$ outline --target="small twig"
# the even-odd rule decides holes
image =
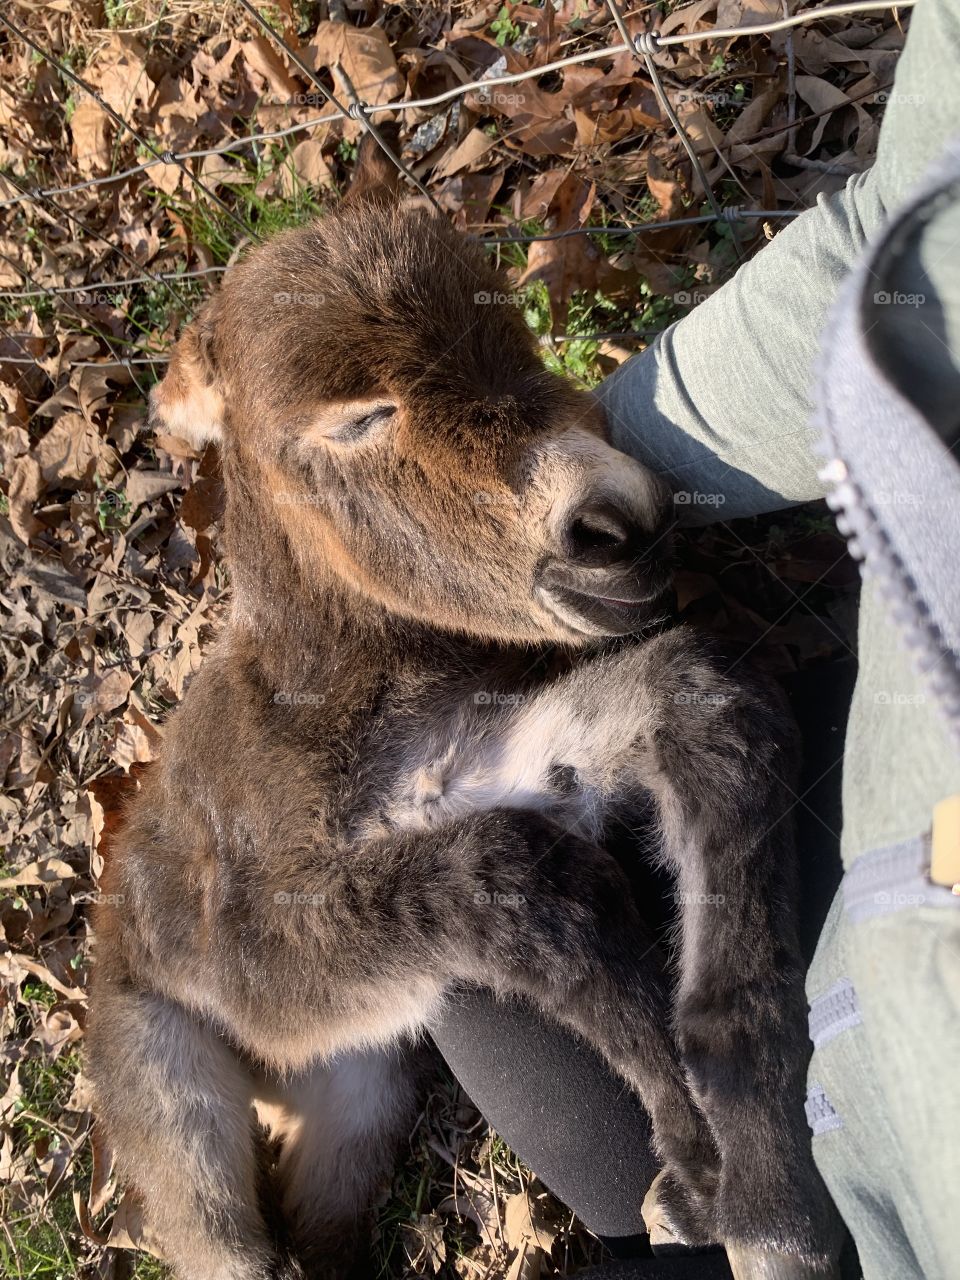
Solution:
[[[835,161],[826,161],[804,157],[784,152],[783,158],[785,162],[801,169],[846,177],[854,176],[859,170],[849,165]]]

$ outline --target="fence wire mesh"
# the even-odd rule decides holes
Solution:
[[[234,1],[276,45],[332,110],[281,129],[254,132],[209,148],[174,151],[140,132],[87,81],[8,16],[0,12],[0,26],[92,101],[150,157],[140,164],[64,186],[33,186],[9,172],[0,172],[0,213],[28,201],[56,214],[80,232],[104,243],[139,274],[63,286],[47,285],[9,255],[0,252],[0,261],[13,268],[25,282],[23,288],[0,290],[0,300],[15,302],[44,297],[67,307],[88,333],[101,340],[110,353],[96,360],[70,360],[69,369],[111,365],[125,367],[139,388],[133,367],[161,365],[169,358],[163,352],[123,354],[127,343],[93,325],[81,308],[90,300],[142,284],[160,285],[189,314],[189,301],[176,285],[197,279],[211,280],[229,270],[229,264],[175,272],[151,272],[121,246],[91,227],[62,204],[59,198],[95,188],[113,187],[161,166],[173,166],[224,214],[239,234],[238,247],[261,241],[261,235],[188,164],[257,148],[340,121],[355,120],[370,134],[401,175],[439,209],[433,194],[388,144],[372,120],[376,115],[426,111],[495,90],[560,73],[585,63],[608,61],[630,52],[644,69],[665,116],[681,141],[711,214],[622,225],[606,223],[533,234],[481,235],[480,242],[493,247],[530,244],[580,236],[637,237],[664,230],[716,223],[728,224],[740,262],[746,254],[737,225],[795,218],[802,208],[753,209],[739,205],[721,205],[704,170],[700,155],[669,99],[655,56],[672,47],[764,36],[846,16],[910,9],[917,0],[860,0],[787,13],[788,0],[782,0],[785,15],[779,20],[661,35],[655,30],[635,31],[636,18],[625,15],[618,0],[604,0],[620,40],[511,73],[484,75],[432,96],[377,103],[362,100],[342,63],[335,67],[335,77],[346,86],[349,105],[340,100],[250,0]],[[1,363],[39,365],[46,357],[30,353],[24,341],[36,341],[37,334],[18,334],[1,324],[0,331],[24,354],[0,356]],[[551,336],[550,342],[648,339],[655,331],[632,329],[618,332]],[[796,117],[793,51],[788,37],[786,51],[791,84],[789,125],[773,131],[794,133],[802,121]],[[831,164],[790,154],[789,160],[801,167],[829,169]]]

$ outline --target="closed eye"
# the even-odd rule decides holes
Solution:
[[[328,403],[313,417],[303,437],[307,442],[314,441],[344,445],[353,445],[368,437],[396,415],[397,407],[394,403],[373,399]]]
[[[393,417],[396,413],[396,405],[383,405],[355,418],[349,419],[329,433],[329,438],[341,443],[352,443],[360,439]]]

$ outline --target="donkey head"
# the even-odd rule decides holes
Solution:
[[[216,439],[222,450],[228,502],[227,530],[237,594],[252,609],[257,598],[293,588],[310,600],[335,592],[356,612],[384,611],[438,628],[500,641],[576,643],[636,630],[655,615],[668,581],[669,490],[664,483],[606,443],[602,414],[591,398],[544,368],[520,311],[502,300],[510,287],[479,247],[417,201],[402,199],[373,169],[363,173],[340,208],[312,225],[280,235],[229,272],[222,289],[185,331],[152,401],[153,420],[197,443]]]

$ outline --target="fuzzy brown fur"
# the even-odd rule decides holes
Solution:
[[[790,729],[774,697],[750,675],[728,671],[694,635],[661,629],[672,503],[664,483],[609,447],[596,405],[544,368],[517,310],[483,299],[507,289],[481,250],[428,211],[375,187],[370,173],[338,212],[252,252],[185,334],[152,406],[158,423],[222,447],[233,602],[229,623],[170,722],[162,756],[139,794],[101,888],[89,1049],[99,1119],[182,1280],[347,1276],[414,1097],[408,1048],[462,982],[523,995],[594,1043],[648,1106],[665,1168],[659,1197],[680,1239],[720,1239],[804,1259],[802,1276],[829,1268],[831,1213],[811,1160],[802,1107],[806,1047],[801,975],[792,916],[793,876],[788,810],[793,752]],[[604,838],[615,823],[649,811],[656,811],[659,856],[675,870],[682,899],[683,959],[675,1000]],[[253,1104],[284,1142],[272,1180],[284,1223],[279,1233],[264,1212]]]

